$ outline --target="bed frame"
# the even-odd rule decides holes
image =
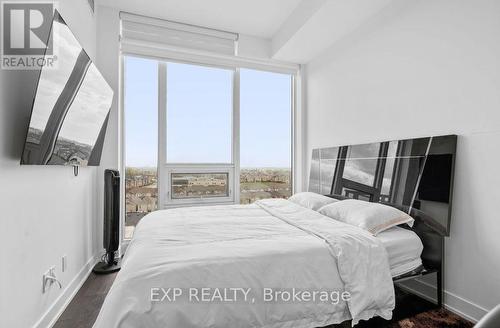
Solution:
[[[393,278],[394,283],[416,278],[435,273],[437,290],[436,305],[441,308],[443,301],[444,257],[444,238],[449,236],[457,137],[456,135],[400,140],[360,145],[353,145],[314,149],[311,164],[309,191],[317,192],[336,199],[360,199],[385,204],[399,209],[411,215],[415,220],[413,227],[401,226],[413,230],[420,238],[424,246],[422,256],[423,266],[409,273]]]
[[[414,208],[410,209],[406,206],[384,203],[397,208],[410,214],[415,220],[413,227],[401,226],[402,227],[414,231],[420,238],[424,247],[421,257],[422,259],[422,266],[410,272],[393,278],[394,283],[402,282],[406,280],[413,279],[434,273],[436,274],[437,300],[437,306],[441,308],[443,297],[443,281],[444,259],[444,239],[445,235],[440,228],[436,228],[432,218],[423,212]],[[340,200],[349,199],[344,196],[332,194],[327,194],[326,196]]]

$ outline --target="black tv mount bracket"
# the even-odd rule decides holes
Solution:
[[[70,158],[69,161],[70,165],[73,166],[73,172],[75,177],[78,176],[79,172],[79,163],[77,159],[73,157],[74,158]]]

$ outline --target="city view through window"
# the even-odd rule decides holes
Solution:
[[[239,195],[241,204],[250,204],[259,199],[270,198],[288,198],[291,194],[291,77],[287,75],[242,69],[240,75],[240,173],[239,177],[240,185]],[[131,239],[135,227],[142,217],[159,208],[157,167],[158,155],[158,61],[140,58],[125,57],[125,138],[126,170],[125,175],[126,199],[125,238]],[[171,186],[169,188],[172,199],[185,200],[192,199],[196,205],[196,199],[228,197],[231,183],[228,173],[206,172],[197,173],[187,172],[175,172],[170,175]],[[183,142],[189,150],[191,140],[187,138]],[[176,154],[187,157],[193,154]],[[208,111],[211,106],[204,104]]]
[[[143,216],[158,208],[157,167],[145,167],[141,168],[133,167],[128,167],[126,170],[126,237],[130,239],[134,227]],[[240,175],[240,204],[249,204],[259,199],[272,198],[288,198],[291,194],[291,187],[290,183],[291,172],[290,168],[242,168]],[[179,198],[190,198],[213,197],[226,194],[226,187],[227,179],[222,176],[218,177],[202,176],[196,181],[184,181],[181,186],[173,184],[173,187]]]

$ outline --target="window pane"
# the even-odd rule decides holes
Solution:
[[[288,75],[245,69],[240,69],[240,76],[240,203],[251,203],[256,200],[264,198],[285,198],[291,196],[291,142],[292,138],[291,127],[291,87],[292,77]]]
[[[157,209],[157,160],[158,92],[158,66],[157,61],[126,56],[125,59],[124,90],[125,132],[125,140],[126,170],[125,174],[126,198],[125,239],[131,238],[135,226],[142,217],[148,213]]]
[[[173,63],[167,63],[167,163],[232,163],[232,85],[233,71],[229,70],[208,67]]]
[[[228,173],[171,173],[171,191],[173,199],[201,198],[224,197],[228,197],[229,195],[228,183],[229,177]]]

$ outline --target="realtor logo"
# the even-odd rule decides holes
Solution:
[[[52,22],[54,16],[55,2],[49,2],[34,1],[22,2],[2,1],[1,5],[2,9],[2,68],[7,69],[38,69],[45,66],[53,66],[55,58],[53,46],[54,42],[53,38],[48,36],[51,32]]]

